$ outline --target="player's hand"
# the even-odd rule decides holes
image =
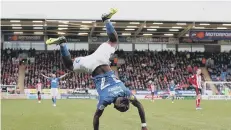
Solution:
[[[191,85],[195,88],[197,88],[197,86],[195,85]]]
[[[148,130],[147,127],[142,127],[142,129],[140,130]]]

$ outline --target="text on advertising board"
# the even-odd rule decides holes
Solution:
[[[207,30],[203,31],[199,30],[191,30],[189,33],[191,39],[196,40],[231,40],[231,31],[215,31]]]
[[[5,41],[44,41],[44,37],[42,36],[33,36],[19,35],[5,35],[4,38]]]

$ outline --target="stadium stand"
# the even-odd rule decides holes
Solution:
[[[118,70],[119,78],[131,89],[138,89],[143,90],[147,89],[147,82],[150,80],[154,81],[156,85],[158,90],[162,90],[166,89],[169,84],[171,80],[174,80],[178,87],[178,89],[185,89],[185,87],[189,86],[188,78],[201,66],[206,66],[211,77],[212,81],[231,81],[231,52],[227,53],[228,52],[213,54],[209,54],[198,52],[178,52],[164,51],[160,52],[154,51],[143,51],[125,52],[121,50],[116,52],[117,56],[122,60],[124,64],[118,64]],[[26,88],[34,88],[39,78],[44,85],[44,88],[49,88],[50,84],[48,80],[40,76],[41,72],[42,73],[49,76],[52,72],[59,76],[67,72],[64,68],[60,59],[60,55],[58,50],[50,51],[44,52],[46,51],[26,50],[18,50],[6,49],[2,50],[1,61],[1,80],[3,85],[17,85],[18,70],[20,62],[20,58],[17,57],[24,52],[30,57],[34,57],[34,61],[27,60],[27,64],[24,84]],[[91,80],[91,75],[86,73],[73,73],[60,82],[60,88],[94,88],[94,84]],[[85,50],[80,51],[71,51],[72,58],[87,55],[91,53]],[[219,85],[216,85],[220,94],[221,88]],[[203,58],[207,59],[205,62]]]
[[[38,79],[41,79],[42,83],[43,83],[45,88],[49,88],[50,86],[50,82],[46,79],[40,76],[41,73],[50,76],[51,73],[55,73],[58,77],[62,75],[67,72],[61,62],[60,57],[59,51],[48,51],[47,53],[43,52],[35,52],[37,53],[35,57],[35,62],[33,63],[30,62],[27,67],[27,69],[25,81],[24,83],[27,88],[34,88],[36,83]],[[60,82],[60,88],[70,88],[70,89],[74,88],[78,88],[85,87],[92,88],[92,83],[90,79],[90,75],[85,73],[81,73],[75,74],[73,73],[68,77],[61,81]],[[72,56],[73,58],[78,56],[87,55],[88,53],[89,52],[82,50],[84,51],[71,51]]]
[[[211,77],[213,80],[214,81],[231,81],[231,52],[227,53],[220,53],[216,55],[212,54],[212,57],[208,59],[206,65],[208,68],[209,74],[210,72]]]
[[[116,53],[120,59],[124,60],[124,64],[118,64],[118,70],[119,78],[126,83],[126,85],[132,89],[140,89],[142,90],[147,89],[147,82],[150,80],[154,81],[160,91],[161,90],[166,89],[171,80],[175,79],[174,80],[178,87],[178,89],[183,89],[189,85],[188,78],[196,71],[198,67],[203,66],[202,58],[205,54],[198,52],[191,53],[187,52],[180,52],[176,53],[169,51],[156,52],[154,51],[137,51],[131,52],[117,51]],[[42,51],[28,50],[30,51],[22,50],[14,50],[4,49],[2,57],[2,70],[1,74],[2,80],[2,84],[7,85],[13,84],[17,84],[17,80],[19,61],[17,57],[20,53],[25,52],[31,57],[34,57],[34,61],[28,60],[26,71],[24,84],[26,88],[34,88],[39,78],[44,85],[44,88],[49,88],[50,84],[48,80],[41,77],[39,73],[42,73],[49,76],[51,72],[52,72],[59,76],[67,72],[64,68],[60,59],[59,51],[48,51],[46,52]],[[91,75],[86,73],[72,73],[72,74],[60,82],[60,88],[94,88],[94,84],[91,80]],[[206,65],[210,65],[209,71],[212,77],[214,77],[212,72],[217,73],[219,65],[216,60],[212,61],[207,60]],[[80,51],[71,51],[72,58],[87,55],[91,53],[87,51],[84,50]],[[225,79],[230,82],[230,63],[224,62],[218,62],[224,64],[224,69],[226,66],[227,72]],[[217,58],[214,59],[219,59],[220,56],[229,56],[229,54],[221,53],[217,55],[212,56]],[[211,65],[214,61],[217,64]],[[9,68],[3,66],[9,66]]]
[[[17,58],[15,58],[18,52],[19,51],[17,51],[10,49],[6,49],[1,51],[1,84],[8,85],[16,85],[17,83],[18,72],[19,64],[19,59]]]
[[[150,80],[154,81],[157,86],[157,89],[161,90],[166,89],[171,81],[172,80],[174,80],[178,87],[178,89],[183,89],[188,86],[189,86],[188,78],[196,71],[199,66],[200,68],[200,63],[199,59],[196,59],[196,57],[189,57],[190,53],[185,52],[175,53],[169,51],[155,52],[143,52],[135,51],[134,53],[130,54],[126,54],[122,56],[125,60],[125,64],[120,66],[119,71],[119,73],[120,79],[124,81],[125,82],[127,86],[131,86],[131,88],[140,89],[146,89],[146,83]],[[190,61],[195,61],[191,63],[190,62]]]
[[[211,57],[209,57],[206,63],[207,69],[208,67],[208,73],[209,71],[212,80],[215,81],[226,82],[230,82],[231,80],[231,52],[226,52],[222,53],[219,53],[215,55],[213,53]],[[223,91],[225,86],[231,88],[230,84],[218,84],[216,85],[218,92],[217,90],[217,94],[224,94]]]

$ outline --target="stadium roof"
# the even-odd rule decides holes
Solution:
[[[104,36],[106,35],[105,31],[105,27],[102,21],[91,21],[69,20],[55,20],[33,19],[1,19],[1,28],[2,34],[13,35],[13,34],[32,35],[39,35],[56,36],[60,35],[81,36],[91,36],[89,37],[98,36]],[[162,37],[187,37],[187,33],[190,29],[205,30],[218,30],[216,29],[225,30],[231,30],[231,23],[227,23],[223,22],[224,23],[205,22],[201,23],[197,22],[189,22],[167,21],[130,21],[127,20],[123,21],[112,21],[116,29],[119,36],[135,36],[139,37],[139,36]]]

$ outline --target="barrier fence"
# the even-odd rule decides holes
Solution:
[[[96,90],[94,89],[84,90],[64,89],[59,89],[59,93],[57,97],[57,99],[98,99],[98,94]],[[1,95],[2,99],[37,99],[37,90],[35,89],[26,89],[24,90],[25,94],[12,94],[2,93]],[[176,91],[175,99],[178,100],[191,100],[195,99],[196,96],[195,91]],[[202,95],[202,99],[205,100],[231,100],[231,95]],[[138,99],[151,99],[152,97],[150,91],[139,91],[133,90],[132,92],[136,97]],[[161,99],[170,99],[168,91],[156,91],[155,94],[154,99],[160,100]],[[43,89],[42,92],[42,99],[51,99],[50,90],[51,89]]]

